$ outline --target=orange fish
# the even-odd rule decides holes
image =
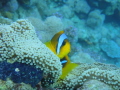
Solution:
[[[78,66],[78,64],[72,63],[71,62],[68,56],[68,54],[70,51],[71,47],[70,43],[67,38],[67,37],[64,32],[65,31],[61,31],[59,32],[53,36],[53,37],[50,41],[45,43],[48,48],[52,51],[53,51],[55,55],[57,55],[60,59],[62,66],[63,66],[62,71],[62,76],[61,74],[60,79],[64,79],[67,74],[73,69]]]

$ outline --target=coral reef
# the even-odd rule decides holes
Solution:
[[[18,4],[17,0],[2,0],[0,1],[1,5],[0,7],[4,10],[6,11],[15,12],[18,8],[19,5]]]
[[[21,82],[28,84],[29,84],[33,87],[34,87],[40,82],[43,77],[43,73],[39,68],[35,68],[35,66],[33,66],[26,64],[17,62],[13,63],[9,63],[5,61],[1,62],[0,63],[0,72],[1,70],[0,75],[0,79],[5,80],[8,78],[9,78],[15,83],[23,83]]]
[[[36,29],[37,34],[41,41],[44,43],[50,40],[53,36],[54,35],[58,32],[62,30],[63,30],[63,23],[61,19],[55,16],[49,16],[51,17],[47,17],[45,20],[45,21],[40,20],[39,18],[35,18],[29,17],[28,20],[30,20],[33,25]]]
[[[36,89],[31,87],[30,85],[23,83],[18,83],[20,84],[16,83],[18,84],[12,82],[10,79],[7,79],[7,81],[0,80],[0,90],[36,90]]]
[[[86,27],[84,28],[79,29],[78,34],[78,42],[82,44],[85,44],[86,42],[86,45],[91,45],[95,44],[95,45],[99,43],[99,39],[100,40],[102,36],[101,37],[101,32],[100,32],[101,28],[95,31],[94,31],[91,29]],[[98,33],[99,31],[100,33]]]
[[[18,8],[19,4],[18,4],[17,0],[9,0],[9,2],[7,2],[4,8],[6,11],[15,12]]]
[[[94,63],[96,61],[92,58],[91,58],[89,54],[82,52],[77,52],[73,54],[70,59],[71,59],[72,62],[77,63]]]
[[[101,14],[99,10],[95,10],[91,12],[90,12],[88,16],[88,18],[86,22],[86,25],[92,28],[101,27],[104,21],[105,17],[103,14]]]
[[[5,17],[0,16],[0,23],[3,24],[11,24],[12,22],[12,20],[8,18],[3,18]]]
[[[58,82],[54,84],[54,87],[58,87],[62,89],[63,90],[70,90],[77,89],[77,88],[82,86],[84,83],[84,82],[89,80],[94,79],[98,80],[107,84],[112,88],[115,90],[119,90],[120,88],[120,68],[115,67],[115,66],[103,64],[102,63],[86,64],[81,63],[80,65],[70,72],[64,80],[59,80]]]
[[[54,32],[55,31],[60,32],[58,31],[63,30],[63,25],[61,19],[55,16],[51,16],[47,18],[46,18],[45,22],[44,22],[46,26],[45,30],[46,30],[50,32]]]
[[[13,67],[19,66],[18,63],[26,65],[26,69],[31,72],[32,72],[29,67],[31,65],[43,71],[43,80],[40,79],[34,83],[32,81],[28,84],[32,84],[36,85],[40,81],[41,85],[44,86],[54,83],[55,87],[62,86],[60,88],[69,90],[74,88],[75,89],[86,89],[88,83],[103,83],[103,85],[107,85],[116,90],[120,90],[120,80],[119,76],[120,70],[110,65],[106,65],[98,63],[96,64],[84,64],[87,63],[92,63],[96,61],[103,63],[115,64],[120,67],[120,34],[119,36],[120,28],[120,0],[0,0],[0,59],[1,63],[7,62],[7,64],[1,65],[2,66],[8,65],[11,69],[1,68],[3,71],[7,70],[11,72],[7,72],[0,72],[2,74],[2,78],[9,76],[13,81],[16,74],[16,72],[13,72]],[[54,34],[62,30],[64,30],[71,44],[71,52],[69,56],[72,62],[80,63],[80,65],[71,72],[68,75],[64,80],[59,81],[58,79],[61,74],[62,70],[62,65],[61,67],[60,59],[43,44],[44,43],[52,38]],[[25,79],[29,78],[29,75],[27,73]],[[32,22],[30,23],[24,19],[27,19]],[[91,81],[95,79],[98,81]],[[8,64],[8,61],[12,64]],[[14,77],[12,77],[9,75],[13,75]],[[96,85],[94,89],[98,86]],[[79,62],[83,62],[82,64]],[[17,69],[17,71],[21,68]],[[4,77],[3,73],[5,73]],[[33,76],[36,77],[37,75]],[[19,81],[21,80],[16,79]],[[23,68],[25,67],[20,67]],[[24,69],[20,70],[21,71]],[[29,82],[24,82],[27,83]]]
[[[72,44],[74,41],[74,43],[78,41],[77,32],[78,31],[76,27],[72,26],[70,26],[65,29],[64,30],[69,39],[69,40]]]
[[[36,0],[17,0],[21,6],[25,7],[26,8],[31,8],[36,2]]]
[[[37,69],[38,68],[41,68],[39,69],[43,70],[44,76],[48,77],[53,80],[53,82],[57,80],[61,74],[62,68],[59,58],[51,51],[38,39],[34,28],[31,24],[31,23],[24,19],[20,19],[10,25],[0,25],[0,61],[8,60],[12,62],[20,62],[25,63],[31,65],[35,65]]]
[[[59,11],[63,16],[65,18],[72,18],[74,16],[74,12],[73,11],[69,6],[65,5],[61,7]]]
[[[113,15],[115,10],[118,9],[118,4],[120,3],[119,0],[113,0],[115,1],[107,0],[100,0],[102,1],[98,0],[87,0],[87,1],[90,6],[90,7],[95,8],[97,8],[104,11],[101,12],[103,12],[107,15]]]
[[[90,81],[86,81],[80,89],[79,88],[76,90],[114,90],[106,84],[97,80],[88,80]]]
[[[90,11],[90,7],[89,6],[85,0],[76,0],[74,1],[75,5],[75,9],[74,7],[75,12],[80,13],[82,13],[86,14]]]
[[[116,44],[118,43],[113,42],[115,41],[110,40],[105,43],[101,44],[101,48],[109,57],[114,58],[120,58],[120,47]]]
[[[46,39],[47,39],[47,41],[49,41],[51,37],[52,39],[53,35],[55,35],[58,32],[60,31],[63,30],[63,24],[60,18],[56,17],[56,16],[50,16],[50,17],[46,18],[46,20],[44,22],[45,23],[45,29],[47,31],[48,35],[46,34],[47,38]],[[49,39],[48,36],[49,36]],[[43,35],[44,35],[44,34]],[[45,37],[45,36],[44,36]],[[48,39],[47,39],[48,38]]]

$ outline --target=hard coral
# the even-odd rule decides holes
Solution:
[[[101,48],[109,57],[114,58],[120,58],[120,48],[117,43],[116,43],[112,40],[110,40],[105,43],[101,44]]]
[[[77,63],[94,63],[95,61],[89,54],[82,52],[77,52],[71,56],[71,58],[72,62]]]
[[[88,18],[86,22],[86,25],[94,29],[95,28],[101,27],[104,21],[105,17],[102,13],[101,15],[101,12],[99,10],[95,10],[91,12],[90,11]]]
[[[51,51],[38,39],[34,28],[29,21],[22,19],[20,20],[18,20],[10,25],[0,25],[0,61],[8,60],[20,62],[25,63],[31,65],[35,65],[37,69],[38,68],[39,68],[44,71],[44,75],[49,76],[47,75],[51,75],[48,77],[50,78],[54,81],[56,81],[59,77],[61,75],[62,67],[59,58]]]
[[[75,0],[75,12],[79,13],[83,13],[86,14],[90,11],[90,7],[86,1],[87,0]]]
[[[54,35],[58,32],[62,30],[63,30],[63,24],[61,19],[55,16],[50,16],[49,18],[48,16],[44,22],[45,26],[45,31],[46,29],[45,34],[45,36],[43,33],[44,37],[45,39],[46,37],[46,41],[49,41],[51,37],[52,39],[53,35]]]

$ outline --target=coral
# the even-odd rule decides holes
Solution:
[[[87,14],[90,10],[90,8],[86,1],[87,0],[75,0],[75,8],[74,6],[75,12],[80,13],[82,13]]]
[[[52,15],[62,19],[63,17],[63,16],[60,12],[56,12],[52,14]]]
[[[101,26],[102,26],[103,22],[104,22],[105,16],[102,14],[101,13],[99,10],[95,10],[91,12],[90,12],[88,16],[88,18],[86,22],[86,25],[92,28],[96,28],[97,26],[97,28]]]
[[[77,35],[77,31],[78,31],[76,27],[72,26],[67,27],[65,30],[64,30],[66,35],[68,36],[69,40],[71,43],[76,42],[77,42],[78,38]]]
[[[42,35],[44,35],[44,38],[46,38],[46,41],[49,41],[53,36],[54,35],[58,32],[62,30],[63,30],[63,24],[60,18],[59,18],[55,16],[50,16],[49,18],[48,16],[44,22],[45,26],[45,30],[47,30],[43,33],[46,33]]]
[[[92,58],[91,58],[89,54],[82,52],[77,52],[73,54],[70,59],[71,59],[72,62],[77,63],[94,63],[96,61]]]
[[[55,81],[58,79],[61,74],[62,68],[59,58],[51,51],[38,39],[34,28],[29,21],[22,19],[21,19],[14,22],[10,25],[0,25],[0,61],[9,60],[16,62],[16,61],[19,62],[25,63],[31,65],[35,65],[37,69],[38,68],[39,68],[44,71],[44,76],[46,76],[46,78],[49,74],[49,78]]]
[[[118,2],[116,1],[120,1],[118,0],[113,0],[115,1],[108,0],[104,0],[104,1],[112,3],[113,4]]]
[[[19,5],[18,4],[17,0],[8,0],[10,1],[6,3],[5,8],[4,6],[5,11],[15,12],[18,8]]]
[[[12,19],[13,17],[13,13],[12,13],[8,11],[4,11],[3,13],[2,11],[2,16],[3,16],[7,18]]]
[[[51,11],[50,3],[46,3],[48,2],[45,0],[38,0],[40,1],[36,0],[35,0],[36,2],[36,4],[35,4],[39,12],[42,17],[42,18],[46,18],[46,16],[49,16],[52,10]],[[32,0],[32,1],[33,1],[34,0]]]
[[[74,24],[71,19],[65,19],[65,18],[61,21],[63,21],[63,28],[65,29],[71,27],[69,26],[74,26]]]
[[[114,90],[106,84],[100,81],[96,80],[88,80],[90,81],[86,81],[83,85],[80,90]],[[77,90],[78,90],[78,89],[77,88]]]
[[[7,90],[7,86],[5,85],[4,81],[0,80],[0,90]]]
[[[82,86],[85,82],[86,81],[93,79],[95,79],[105,83],[106,84],[107,84],[112,88],[115,90],[120,90],[120,68],[115,67],[115,66],[103,64],[102,63],[86,64],[81,63],[81,64],[69,73],[64,80],[59,80],[56,84],[55,82],[54,87],[58,87],[62,89],[63,90],[72,90]]]
[[[7,18],[5,18],[1,16],[0,17],[0,23],[3,24],[11,24],[12,22],[12,20]]]
[[[75,0],[67,0],[66,4],[68,4],[66,5],[72,8],[74,8],[75,2]]]
[[[78,33],[78,39],[79,43],[83,44],[85,46],[84,44],[89,45],[98,44],[100,39],[102,38],[100,37],[102,37],[100,32],[101,28],[97,29],[93,31],[91,28],[86,27],[84,28],[77,29],[79,30]],[[98,34],[98,32],[99,32],[99,33]]]
[[[63,4],[62,5],[68,0],[52,0],[55,2],[59,4],[59,5]]]
[[[28,18],[31,22],[35,28],[38,36],[43,43],[44,43],[50,40],[53,36],[54,35],[58,32],[62,30],[63,30],[63,23],[61,19],[55,16],[49,16],[51,17],[47,17],[45,20],[45,21],[40,20],[42,19],[30,17]]]
[[[16,15],[14,15],[14,19],[16,17],[18,18],[14,20],[16,20],[20,18],[26,18],[30,17],[41,18],[41,16],[40,12],[39,12],[37,7],[27,9],[27,10],[23,7],[19,7],[19,9],[17,11]],[[17,17],[18,16],[20,17]]]
[[[115,65],[119,67],[120,67],[120,60],[119,58]]]
[[[61,6],[61,11],[59,11],[63,14],[61,15],[64,15],[65,18],[72,18],[74,15],[74,13],[72,9],[66,5],[65,4],[62,8]]]
[[[14,83],[9,79],[7,79],[7,81],[0,80],[0,90],[36,90],[36,89],[31,87],[30,85],[22,83],[18,84]]]
[[[86,18],[86,17],[90,10],[90,6],[88,4],[86,0],[68,0],[65,2],[68,7],[69,7],[70,11],[70,12],[68,13],[73,12],[75,13],[71,14],[72,15],[78,16],[80,18]]]
[[[23,83],[21,82],[28,84],[29,84],[33,87],[34,87],[40,82],[43,77],[43,73],[39,68],[35,68],[35,66],[33,66],[26,64],[17,62],[13,63],[8,63],[5,61],[1,62],[0,63],[0,72],[1,70],[0,75],[0,79],[5,80],[8,78],[9,78],[15,83]]]
[[[43,21],[41,19],[34,17],[29,17],[27,18],[35,28],[36,31],[44,31],[45,30],[45,26]]]
[[[37,0],[18,0],[19,3],[23,6],[27,8],[33,7],[31,6],[34,5],[36,1]]]
[[[36,33],[39,39],[43,42],[47,41],[45,40],[47,39],[42,37],[45,36],[44,29],[45,31],[45,24],[44,23],[41,19],[33,17],[28,17],[27,19],[30,21],[35,28]],[[42,35],[42,33],[43,33],[43,34]]]
[[[67,6],[69,6],[74,12],[80,13],[78,14],[79,18],[81,15],[83,16],[86,14],[90,11],[90,6],[88,4],[86,0],[67,0],[67,2],[66,2]],[[83,14],[83,15],[82,14]]]
[[[55,31],[59,32],[59,31],[63,30],[63,25],[61,19],[55,16],[49,16],[51,17],[47,17],[44,23],[45,23],[46,27],[45,29],[50,32],[54,32]]]
[[[119,0],[113,0],[115,1],[107,0],[103,0],[109,4],[105,6],[107,6],[105,10],[105,14],[108,15],[113,15],[116,9],[119,8],[119,7],[118,3],[119,5]]]
[[[96,9],[96,8],[100,10],[102,10],[102,12],[106,15],[113,15],[115,10],[117,9],[119,5],[117,4],[119,4],[119,0],[113,0],[115,1],[111,0],[86,0],[90,6],[92,8]]]
[[[105,43],[102,43],[100,47],[101,47],[101,48],[109,57],[114,58],[120,58],[120,48],[117,43],[116,44],[113,40],[109,40]]]
[[[17,0],[20,6],[26,9],[27,10],[33,8],[33,7],[38,5],[39,3],[40,5],[41,6],[45,1],[44,2],[41,0],[40,1],[34,0]],[[41,4],[38,2],[43,2]]]

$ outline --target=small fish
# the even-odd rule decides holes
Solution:
[[[53,39],[52,37],[51,41],[45,43],[47,47],[49,47],[54,53],[55,54],[61,59],[65,56],[70,52],[70,43],[67,38],[67,37],[64,33],[64,31],[61,31],[59,32],[53,36]]]
[[[67,37],[64,32],[65,31],[61,31],[57,33],[56,33],[50,41],[45,43],[45,44],[50,50],[54,52],[54,54],[58,56],[60,59],[60,61],[63,67],[62,70],[62,74],[60,78],[63,79],[71,70],[77,66],[79,66],[77,64],[73,63],[71,63],[69,57],[68,58],[68,54],[70,51],[71,47],[70,43],[67,38]]]
[[[66,64],[68,62],[69,64],[70,60],[66,58],[66,57],[70,51],[71,47],[70,48],[70,43],[67,38],[67,37],[64,32],[65,31],[61,31],[59,32],[53,36],[53,39],[52,37],[51,41],[45,43],[47,47],[51,49],[52,52],[53,50],[54,54],[55,54],[62,60],[63,59],[67,61]]]

